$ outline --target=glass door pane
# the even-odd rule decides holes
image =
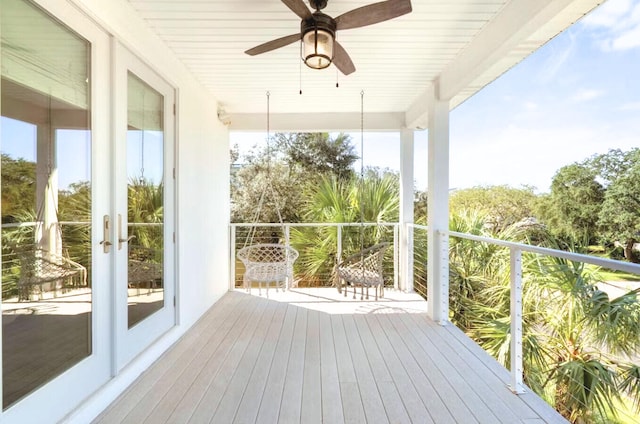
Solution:
[[[128,226],[127,230],[128,244],[128,276],[127,280],[128,316],[128,327],[130,328],[162,308],[165,300],[163,271],[164,267],[164,112],[164,96],[152,88],[132,73],[128,72],[128,100],[127,163]]]
[[[1,247],[2,251],[2,402],[5,409],[69,369],[92,354],[93,285],[92,276],[92,150],[90,72],[91,44],[31,3],[21,0],[0,0],[2,9],[0,27],[2,32],[1,67],[0,132],[2,207]]]
[[[126,165],[117,167],[113,185],[117,220],[117,242],[115,248],[117,369],[121,369],[175,324],[174,232],[174,182],[173,173],[174,119],[173,110],[175,91],[173,87],[121,44],[115,43],[115,111],[116,115],[115,150],[116,163]]]

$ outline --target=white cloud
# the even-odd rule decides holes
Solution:
[[[562,68],[572,55],[576,46],[575,37],[572,31],[568,31],[569,41],[568,45],[561,46],[557,46],[554,44],[549,56],[546,60],[545,66],[540,69],[537,78],[540,83],[546,83],[555,79]]]
[[[534,102],[528,101],[523,104],[524,109],[528,110],[529,111],[533,111],[538,109],[538,104]]]
[[[640,47],[640,1],[636,0],[609,0],[595,10],[581,21],[584,27],[595,31],[596,44],[604,51],[627,50]]]
[[[584,102],[593,100],[605,94],[604,90],[588,89],[582,89],[572,96],[572,100],[575,102]]]
[[[618,110],[623,111],[640,111],[640,102],[630,102],[628,103],[622,104],[618,109]]]
[[[611,47],[614,50],[628,50],[634,48],[640,47],[640,25],[637,25],[612,40]]]
[[[619,25],[621,19],[631,11],[632,7],[632,0],[608,0],[581,20],[582,24],[591,27],[608,27],[613,29]]]

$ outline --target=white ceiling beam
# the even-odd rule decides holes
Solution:
[[[357,112],[350,113],[280,113],[272,114],[269,119],[269,126],[271,131],[296,132],[359,131],[361,124],[361,115]],[[400,131],[404,126],[404,120],[405,114],[400,112],[392,112],[388,113],[364,113],[364,131]],[[267,123],[266,113],[246,113],[244,114],[235,114],[223,115],[220,119],[228,123],[230,131],[266,131]]]

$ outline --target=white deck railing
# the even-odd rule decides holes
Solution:
[[[511,338],[511,355],[510,359],[511,369],[511,389],[516,393],[522,393],[524,388],[523,381],[523,368],[522,345],[523,341],[522,320],[523,309],[522,298],[522,253],[527,252],[595,265],[604,268],[640,275],[640,265],[602,258],[594,256],[563,251],[520,243],[512,242],[457,232],[450,231],[439,233],[443,238],[454,237],[501,246],[510,249],[510,306],[511,326],[510,330]]]

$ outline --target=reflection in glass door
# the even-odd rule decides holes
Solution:
[[[117,370],[123,367],[175,324],[174,245],[173,229],[174,185],[173,173],[174,125],[174,89],[161,77],[119,43],[115,43],[115,108],[116,118],[115,149],[116,164],[114,177],[115,217],[117,222],[116,265],[116,320]]]
[[[92,355],[93,326],[92,235],[92,145],[90,75],[90,43],[25,0],[0,0],[2,9],[0,27],[2,32],[0,133],[2,205],[2,404],[4,410]]]
[[[127,227],[128,255],[127,297],[128,301],[128,327],[130,328],[162,308],[165,302],[163,273],[164,251],[164,189],[163,185],[164,165],[164,100],[162,95],[129,71],[128,76],[128,122],[126,155],[127,175],[128,223]]]

